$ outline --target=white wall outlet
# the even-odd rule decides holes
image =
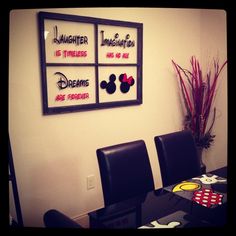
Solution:
[[[95,188],[95,176],[94,175],[90,175],[88,176],[87,177],[87,189],[89,190]]]

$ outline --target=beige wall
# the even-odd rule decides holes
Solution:
[[[224,12],[219,10],[164,9],[134,8],[83,8],[81,9],[42,9],[46,11],[118,20],[130,21],[143,23],[143,101],[142,105],[47,116],[42,116],[42,100],[41,95],[39,45],[37,18],[38,10],[14,10],[10,14],[9,88],[9,128],[18,184],[19,191],[25,226],[43,226],[43,213],[50,208],[55,208],[62,211],[72,217],[78,216],[103,206],[103,199],[98,166],[96,156],[96,149],[100,147],[133,140],[143,139],[146,143],[151,162],[156,189],[161,187],[161,180],[158,161],[153,139],[155,135],[162,134],[182,129],[182,111],[180,106],[176,80],[171,62],[172,58],[182,65],[188,68],[190,56],[195,55],[204,60],[206,51],[211,56],[218,54],[220,59],[226,59],[226,17]],[[215,145],[206,154],[205,161],[208,171],[223,166],[227,163],[227,82],[225,78],[219,89],[220,97],[216,97],[216,104],[219,112],[214,130],[217,135]],[[91,174],[95,175],[96,181],[95,189],[87,190],[86,183],[86,177]],[[228,76],[225,71],[224,77]]]
[[[208,61],[214,57],[218,57],[221,64],[227,59],[227,32],[226,11],[206,10],[208,11],[201,11],[201,28],[202,26],[201,35],[201,57],[203,62],[203,66],[207,67],[208,65],[207,61]],[[215,98],[216,114],[216,119],[215,124],[213,128],[213,132],[216,136],[215,142],[211,149],[204,153],[205,157],[203,159],[207,165],[211,169],[215,169],[219,166],[225,165],[227,162],[227,103],[227,68],[225,68],[222,73],[218,84],[217,94]]]

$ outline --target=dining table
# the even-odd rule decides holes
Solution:
[[[193,177],[177,183],[147,192],[129,199],[107,206],[89,213],[90,228],[119,229],[123,229],[127,228],[134,229],[141,229],[178,228],[222,227],[226,226],[227,220],[227,166],[225,166],[198,176]]]

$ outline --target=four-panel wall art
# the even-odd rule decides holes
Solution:
[[[95,18],[89,17],[43,12],[38,12],[39,21],[40,39],[42,84],[43,114],[52,114],[103,108],[141,104],[142,102],[142,53],[143,23],[138,23]]]

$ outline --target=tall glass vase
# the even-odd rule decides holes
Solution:
[[[205,174],[206,172],[206,165],[203,163],[202,158],[203,148],[201,147],[197,147],[198,157],[199,157],[200,165],[201,174]]]

